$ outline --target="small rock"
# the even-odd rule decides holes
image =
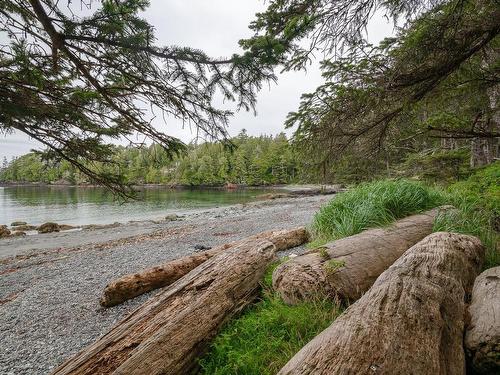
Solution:
[[[10,237],[11,232],[7,227],[6,225],[0,225],[0,238]]]
[[[211,249],[211,247],[209,247],[202,245],[198,244],[194,246],[195,250],[198,251],[202,251]]]
[[[27,225],[27,222],[21,221],[15,221],[11,223],[11,226],[16,226]]]
[[[23,231],[15,231],[11,233],[11,237],[27,236],[25,235],[27,234]]]
[[[181,219],[181,217],[176,214],[171,214],[164,217],[165,222],[166,221],[176,221]]]
[[[60,231],[60,227],[57,223],[49,222],[48,222],[43,224],[38,227],[38,233],[47,233],[58,232]]]

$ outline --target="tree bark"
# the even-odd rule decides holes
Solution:
[[[371,229],[355,235],[329,243],[304,255],[297,257],[279,266],[273,273],[273,286],[287,304],[296,304],[303,300],[328,297],[354,301],[369,289],[379,275],[384,271],[410,247],[431,233],[434,220],[440,210],[449,209],[449,206],[435,209],[397,221],[387,228]]]
[[[484,249],[480,241],[475,237],[457,234],[439,232],[430,235],[410,249],[378,278],[370,290],[351,306],[325,330],[306,345],[280,370],[279,375],[320,374],[366,374],[465,375],[465,358],[463,346],[465,299],[481,266],[484,255]]]
[[[122,303],[127,300],[156,289],[169,285],[183,276],[202,263],[216,255],[231,248],[235,247],[249,240],[266,239],[276,245],[276,251],[280,251],[295,247],[307,242],[308,238],[308,233],[304,227],[300,227],[292,230],[270,231],[266,231],[239,241],[234,242],[215,247],[211,249],[188,256],[170,261],[158,266],[150,268],[134,274],[125,275],[113,281],[107,285],[100,300],[101,305],[105,307],[110,307]]]
[[[252,239],[221,253],[206,261],[149,300],[115,326],[110,332],[59,367],[53,374],[93,375],[104,374],[126,375],[187,374],[196,366],[196,358],[203,354],[209,342],[216,334],[223,323],[253,300],[259,289],[259,284],[266,270],[275,257],[275,245],[269,241]]]
[[[472,293],[472,300],[469,309],[470,319],[465,338],[465,347],[470,368],[477,374],[500,374],[500,267],[496,267],[487,270],[480,274],[475,281]]]

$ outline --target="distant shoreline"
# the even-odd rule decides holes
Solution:
[[[191,189],[202,188],[207,189],[211,188],[216,189],[220,188],[229,189],[252,188],[280,188],[288,185],[279,184],[273,185],[255,185],[235,184],[231,184],[230,186],[223,184],[214,185],[202,184],[198,185],[178,184],[153,184],[150,183],[146,184],[132,184],[132,188],[153,187],[161,187],[173,189]],[[0,182],[0,187],[14,187],[18,186],[21,187],[25,186],[40,187],[68,187],[89,188],[102,187],[104,186],[93,184],[83,184],[61,183],[28,182]]]
[[[177,184],[173,185],[169,184],[135,184],[130,186],[135,189],[148,188],[165,188],[175,190],[192,190],[203,189],[226,190],[253,189],[281,189],[291,195],[306,195],[333,194],[345,190],[342,185],[301,184],[287,184],[265,185],[249,185],[241,184],[219,185],[191,185]],[[103,186],[92,184],[76,184],[54,183],[30,182],[0,182],[0,187],[45,187],[78,188],[103,188]]]

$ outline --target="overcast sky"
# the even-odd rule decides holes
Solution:
[[[212,57],[229,56],[238,50],[237,40],[251,36],[248,26],[255,13],[264,10],[266,4],[261,0],[151,0],[151,6],[145,13],[146,19],[155,27],[158,44],[187,46],[201,49]],[[268,134],[276,134],[283,131],[283,124],[288,112],[297,109],[301,93],[313,91],[322,81],[317,64],[313,64],[306,72],[291,72],[279,75],[277,84],[270,87],[265,86],[258,96],[257,117],[252,113],[244,112],[236,113],[230,122],[229,131],[234,136],[244,127],[251,135]],[[21,155],[40,146],[22,134],[12,134],[0,137],[0,158]],[[377,43],[385,37],[391,35],[393,30],[392,23],[377,14],[372,20],[368,28],[368,38],[373,43]],[[167,125],[161,124],[162,129],[166,129],[167,133],[188,142],[196,135],[181,125],[178,121],[168,120]]]

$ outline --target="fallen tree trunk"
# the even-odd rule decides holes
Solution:
[[[469,309],[470,321],[465,338],[465,347],[470,368],[477,374],[500,374],[500,267],[496,267],[487,270],[480,274],[475,281],[472,293],[472,300]]]
[[[484,249],[479,240],[471,236],[441,232],[430,235],[410,249],[376,280],[375,284],[325,330],[306,345],[280,370],[279,375],[320,374],[406,374],[422,375],[433,374],[451,375],[465,374],[465,359],[463,345],[465,299],[480,268],[484,254]]]
[[[242,243],[208,260],[149,300],[119,323],[106,335],[58,368],[53,374],[62,375],[90,375],[103,374],[128,375],[185,374],[190,372],[196,364],[196,358],[203,354],[209,342],[218,331],[223,323],[253,300],[258,291],[260,282],[266,270],[275,257],[275,245],[267,240],[253,240]]]
[[[276,245],[276,251],[280,251],[295,247],[307,242],[308,238],[308,234],[304,226],[291,230],[269,231],[263,232],[245,239],[215,247],[211,249],[188,256],[170,261],[158,266],[150,268],[134,274],[125,275],[113,281],[107,285],[100,300],[101,305],[105,307],[110,307],[122,303],[127,300],[156,289],[169,285],[180,278],[205,261],[222,252],[235,247],[246,241],[252,240],[266,239]]]
[[[380,274],[384,271],[410,247],[431,233],[434,220],[438,213],[443,209],[449,209],[449,205],[445,207],[434,209],[421,214],[411,216],[395,222],[390,227],[367,230],[361,233],[329,243],[304,255],[296,257],[279,266],[273,273],[273,286],[287,304],[295,304],[304,300],[327,296],[353,301],[359,298],[373,283]]]

